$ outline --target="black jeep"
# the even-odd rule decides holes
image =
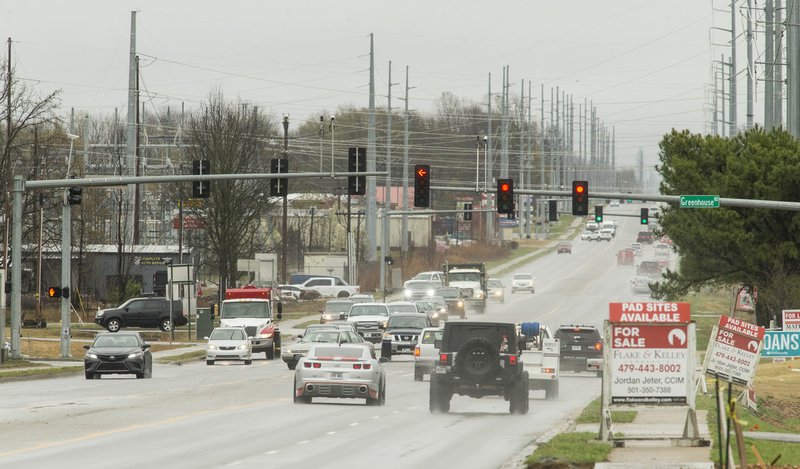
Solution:
[[[528,393],[529,389],[528,374],[523,368],[517,338],[516,326],[512,323],[459,321],[445,323],[441,342],[438,346],[439,356],[431,376],[430,387],[429,409],[431,413],[448,412],[452,395],[457,394],[477,398],[492,395],[503,396],[509,403],[509,411],[513,414],[526,414],[529,408]]]

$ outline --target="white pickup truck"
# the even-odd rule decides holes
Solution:
[[[554,339],[548,328],[536,322],[523,322],[519,327],[520,348],[522,352],[523,369],[528,372],[530,390],[545,390],[545,399],[549,400],[558,398],[559,392],[559,365],[560,343],[559,339]]]
[[[310,290],[318,292],[323,297],[337,297],[346,298],[360,291],[359,286],[351,286],[338,277],[313,277],[308,279],[303,283],[297,286],[304,290]]]

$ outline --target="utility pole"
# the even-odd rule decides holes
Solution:
[[[282,198],[282,235],[281,239],[282,245],[281,270],[281,282],[288,283],[287,269],[288,247],[288,190],[283,190],[284,194]],[[288,159],[288,136],[289,120],[288,116],[283,116],[284,144],[283,158]]]
[[[752,27],[751,8],[752,10],[751,0],[747,0],[747,16],[746,14],[747,24],[746,38],[747,46],[747,109],[746,122],[747,130],[750,130],[753,126],[753,100],[754,86],[753,73],[754,69],[753,58],[753,36]]]
[[[136,173],[136,138],[137,128],[136,121],[138,109],[136,92],[137,84],[136,28],[136,11],[131,11],[129,59],[128,94],[127,113],[126,164],[127,174],[134,177]],[[125,218],[126,222],[124,242],[126,244],[132,243],[134,238],[133,230],[135,225],[134,220],[134,212],[131,206],[131,202],[135,200],[136,190],[136,184],[129,184],[127,187],[126,203],[122,204],[126,211]]]
[[[532,179],[533,150],[532,141],[532,83],[529,79],[528,86],[527,133],[526,171],[527,169],[526,178],[529,187],[533,188]],[[531,209],[531,202],[534,200],[533,197],[528,197],[526,207],[525,220],[526,228],[525,230],[526,238],[530,239]]]
[[[368,127],[367,166],[367,171],[376,171],[376,113],[375,109],[374,48],[374,35],[370,32],[370,59],[369,102]],[[368,240],[368,247],[366,259],[369,263],[375,261],[377,248],[376,229],[377,206],[376,201],[376,176],[367,176],[367,185],[366,233]]]
[[[409,139],[409,111],[408,107],[409,93],[409,67],[406,65],[406,75],[404,121],[404,139],[403,162],[403,170],[402,175],[403,187],[402,206],[403,210],[401,232],[401,249],[404,254],[408,252],[408,217],[407,213],[408,209],[408,161]]]
[[[737,96],[736,83],[737,79],[736,62],[736,5],[736,0],[731,0],[731,61],[730,84],[730,123],[729,121],[730,128],[729,133],[731,137],[737,134]]]
[[[786,60],[788,72],[787,89],[787,129],[792,136],[800,138],[800,59],[800,22],[800,1],[796,0],[787,0],[787,10],[791,16],[787,16],[787,39]]]
[[[773,0],[766,0],[765,7],[765,57],[766,61],[764,109],[764,126],[767,131],[773,130],[774,125],[774,72],[776,65],[776,59],[774,49],[774,30],[775,32],[774,17]],[[715,135],[716,133],[716,124],[715,126]]]
[[[392,125],[391,89],[393,85],[391,74],[391,61],[389,61],[388,76],[387,128],[385,165],[387,174],[385,178],[384,189],[384,204],[382,234],[380,268],[380,289],[385,299],[386,291],[386,274],[387,264],[386,259],[390,252],[390,217],[389,213],[391,205],[391,159]]]
[[[493,146],[492,111],[492,101],[491,72],[488,75],[488,93],[487,97],[488,111],[488,130],[486,143],[486,158],[487,162],[486,173],[486,177],[490,186],[493,184],[493,166],[494,158],[492,150]],[[487,243],[492,243],[494,232],[493,224],[495,215],[491,212],[485,213],[486,221],[486,235]],[[492,198],[493,195],[486,186],[487,193],[486,194],[487,208],[491,209],[493,207]]]
[[[783,127],[783,45],[783,10],[781,7],[781,0],[774,0],[775,10],[775,23],[777,27],[774,32],[775,51],[773,62],[775,66],[774,72],[776,89],[774,91],[773,122],[774,127]]]
[[[10,222],[12,213],[11,204],[12,174],[11,153],[11,127],[12,111],[11,107],[12,87],[11,47],[12,41],[10,37],[8,39],[7,68],[7,77],[6,90],[7,96],[6,129],[6,146],[5,144],[6,173],[5,206],[5,230],[3,260],[3,279],[6,284],[12,281],[8,277],[9,257],[9,238],[11,226]],[[4,290],[0,295],[3,300],[0,305],[0,346],[4,346],[5,338],[6,308],[5,293],[6,285],[0,285]],[[2,362],[3,354],[0,350],[0,362]],[[19,251],[20,246],[15,244],[15,250]],[[12,326],[12,342],[14,329]]]

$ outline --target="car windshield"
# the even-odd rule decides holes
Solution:
[[[366,316],[375,315],[384,316],[388,316],[389,313],[385,305],[354,305],[349,311],[349,317]]]
[[[308,333],[299,341],[305,343],[338,343],[339,339],[339,331],[334,329],[328,330],[317,330]]]
[[[424,317],[398,316],[393,316],[389,319],[387,327],[392,328],[416,328],[421,329],[430,326]]]
[[[114,347],[139,347],[139,341],[137,337],[133,335],[126,335],[116,334],[114,335],[101,335],[96,338],[93,344],[93,348]]]
[[[417,312],[416,306],[412,304],[389,304],[387,306],[389,310],[390,314],[400,312]]]
[[[339,346],[334,347],[328,346],[318,346],[309,351],[308,357],[313,358],[351,358],[349,359],[357,358],[355,359],[362,358],[364,354],[364,350],[360,348],[341,347]]]
[[[353,303],[351,302],[328,302],[325,306],[324,311],[327,313],[333,313],[348,312]]]
[[[519,274],[515,274],[513,278],[513,279],[518,280],[528,280],[532,279],[532,274],[527,274],[521,273]]]
[[[480,282],[480,272],[450,272],[449,275],[449,282]]]
[[[243,301],[241,302],[223,302],[221,315],[222,319],[255,318],[271,318],[271,312],[270,303],[266,301]]]
[[[409,281],[406,285],[406,288],[411,289],[415,289],[420,290],[427,289],[431,288],[431,283],[426,281],[415,280],[411,280],[413,281]]]
[[[459,289],[444,289],[438,290],[437,288],[436,293],[436,294],[443,297],[444,298],[460,298],[461,294]]]
[[[442,330],[438,330],[434,331],[430,330],[426,331],[422,334],[421,343],[426,344],[434,344],[436,340],[442,340]]]
[[[420,273],[415,276],[414,276],[412,280],[427,280],[431,278],[431,274],[430,273],[422,272],[424,273]]]
[[[499,280],[495,280],[493,279],[488,281],[488,286],[494,288],[502,288],[503,286],[502,282]]]
[[[214,329],[210,337],[210,340],[245,340],[246,336],[242,329]]]

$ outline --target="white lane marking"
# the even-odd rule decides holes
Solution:
[[[413,373],[407,373],[409,374],[404,374],[401,376],[405,377],[409,377],[413,376]]]
[[[359,422],[352,422],[354,423],[350,423],[349,425],[355,427],[353,426],[358,426],[359,424]]]
[[[270,450],[272,451],[268,451],[263,454],[267,455],[272,455],[278,453],[278,450]]]
[[[370,418],[374,419],[378,419],[381,417],[379,416],[375,415],[377,416],[373,416]]]
[[[226,465],[229,467],[240,465],[243,462],[241,461],[235,461],[228,464]]]
[[[303,440],[298,442],[297,441],[297,445],[302,445],[306,444],[310,442],[310,440]]]
[[[396,410],[391,413],[395,414],[399,414],[399,412],[400,411]]]
[[[335,431],[330,431],[325,434],[327,435],[333,435],[337,432]]]

